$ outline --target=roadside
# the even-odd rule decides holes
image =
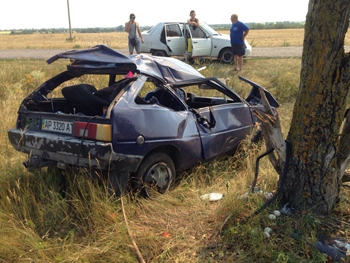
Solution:
[[[0,59],[47,59],[57,54],[68,51],[65,49],[7,49],[5,50],[0,50]],[[248,57],[269,57],[273,58],[294,57],[301,57],[302,53],[302,47],[295,47],[289,46],[287,47],[253,47],[252,52]],[[119,49],[118,51],[123,54],[128,55],[128,49]],[[350,53],[350,46],[345,46],[345,51]]]

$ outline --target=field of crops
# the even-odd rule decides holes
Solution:
[[[69,34],[39,34],[17,35],[0,34],[0,49],[29,49],[33,48],[37,49],[56,48],[63,48],[67,49],[80,48],[87,48],[99,44],[105,44],[116,49],[123,49],[127,48],[127,33],[121,32],[117,32],[113,33],[73,33],[73,41],[68,40],[69,38]],[[303,38],[303,29],[289,29],[287,30],[252,30],[247,38],[250,44],[256,47],[281,46],[288,44],[292,46],[301,46]],[[227,30],[220,33],[229,33]]]

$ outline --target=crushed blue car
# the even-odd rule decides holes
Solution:
[[[66,51],[47,60],[49,65],[59,59],[68,59],[69,63],[66,70],[47,80],[23,100],[19,108],[16,126],[8,131],[9,140],[15,149],[28,155],[24,165],[29,171],[49,167],[61,171],[71,169],[84,168],[107,177],[111,185],[118,194],[123,194],[131,184],[133,188],[140,190],[147,196],[167,192],[174,181],[177,173],[235,150],[239,144],[252,131],[252,127],[258,122],[251,110],[262,107],[257,84],[248,80],[240,78],[253,86],[248,98],[244,100],[217,78],[206,78],[191,66],[174,58],[164,57],[155,57],[145,54],[126,56],[104,45],[99,45],[90,49]],[[99,77],[106,82],[98,88],[90,82],[95,77]],[[265,90],[271,106],[277,108],[279,103]]]

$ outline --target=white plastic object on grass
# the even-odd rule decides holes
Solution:
[[[265,192],[264,195],[265,199],[268,200],[272,198],[273,197],[273,193],[269,192]]]
[[[281,212],[277,210],[276,210],[273,212],[275,216],[280,216],[281,214]]]
[[[270,234],[268,232],[264,232],[264,235],[268,238],[270,238]]]
[[[268,217],[270,220],[275,220],[276,218],[277,217],[273,214],[269,214]]]
[[[224,194],[218,193],[208,193],[210,194],[205,194],[200,197],[202,200],[213,201],[217,201],[221,199],[222,199],[223,195]]]
[[[272,229],[269,227],[265,227],[264,232],[271,233]]]

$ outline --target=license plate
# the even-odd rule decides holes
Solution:
[[[68,134],[72,134],[73,128],[73,122],[60,121],[56,120],[46,119],[42,119],[42,130],[56,132]]]

